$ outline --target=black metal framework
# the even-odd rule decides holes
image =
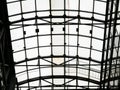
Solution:
[[[8,15],[6,2],[5,0],[1,0],[0,3],[0,89],[3,90],[14,90],[16,81],[15,74],[14,66],[13,55],[11,43],[10,31],[9,24]]]
[[[119,6],[120,5],[119,0],[112,0],[114,1],[108,0],[107,4],[107,8],[108,12],[106,14],[106,23],[105,23],[106,25],[105,32],[106,30],[105,35],[104,44],[102,62],[101,77],[101,81],[103,89],[118,89],[120,84],[119,83],[119,77],[120,75],[119,70],[120,70],[119,63],[120,65],[119,58],[119,50],[120,38],[119,34],[120,36],[119,27],[119,9],[120,11]]]
[[[9,23],[11,35],[11,39],[13,51],[16,73],[17,80],[16,85],[16,90],[68,90],[93,89],[97,89],[102,88],[100,89],[118,88],[119,84],[120,69],[119,64],[119,44],[120,40],[119,31],[120,18],[119,15],[120,11],[119,6],[119,0],[7,0]]]

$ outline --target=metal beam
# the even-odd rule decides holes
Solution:
[[[71,76],[65,75],[66,76],[62,75],[55,75],[53,76],[46,76],[40,77],[32,78],[28,80],[23,80],[25,81],[18,82],[18,85],[20,85],[30,82],[35,81],[41,79],[41,80],[48,79],[53,79],[51,78],[58,79],[62,79],[66,78],[71,79],[76,79],[85,81],[89,81],[95,84],[98,84],[99,86],[100,82],[95,80],[83,77],[76,76],[78,77],[75,76]]]

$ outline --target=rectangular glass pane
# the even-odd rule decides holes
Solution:
[[[40,56],[50,56],[51,54],[51,48],[49,47],[46,47],[38,49],[40,50]]]
[[[33,58],[38,57],[38,49],[36,48],[34,49],[27,50],[27,58],[32,58],[35,57]],[[34,54],[33,55],[33,53],[34,53]]]
[[[64,10],[64,0],[51,0],[51,4],[52,10],[60,9]],[[63,15],[65,13],[62,11],[54,11],[53,10],[52,15]]]
[[[19,52],[13,54],[14,57],[14,61],[17,62],[25,59],[25,52],[23,51]]]
[[[10,15],[17,14],[21,12],[20,9],[20,3],[18,2],[14,3],[11,3],[7,5],[8,9],[8,14]]]
[[[39,36],[39,45],[42,46],[50,45],[51,40],[49,39],[52,37],[48,36]]]
[[[12,42],[12,47],[14,51],[23,50],[24,46],[24,41],[23,40],[20,40]]]
[[[53,55],[63,55],[64,53],[64,47],[53,47]]]
[[[15,69],[16,73],[23,72],[21,71],[26,71],[26,66],[16,66]]]
[[[62,67],[54,67],[53,70],[53,74],[56,75],[63,75],[64,73],[64,68]]]
[[[80,2],[80,9],[84,11],[92,11],[93,9],[93,0],[80,0],[81,4]]]
[[[79,48],[79,56],[82,57],[87,57],[88,59],[90,52],[90,50],[89,49]]]
[[[34,0],[28,0],[30,1],[26,0],[24,1],[22,1],[22,6],[23,12],[34,11],[35,11],[35,6],[33,5],[35,5],[34,1],[35,2]],[[28,9],[28,7],[29,7],[29,8]]]
[[[49,0],[36,0],[37,6],[37,10],[48,10],[50,8],[49,5]]]
[[[101,1],[96,1],[95,4],[95,12],[102,13],[100,14],[105,14],[106,7],[106,3],[100,2]]]
[[[53,44],[54,45],[64,45],[64,36],[62,35],[58,35],[56,36],[52,36]]]
[[[18,39],[23,37],[23,33],[22,28],[17,29],[11,30],[11,36],[12,40]]]
[[[79,42],[80,46],[86,47],[90,47],[90,38],[86,37],[79,37]]]
[[[51,68],[45,68],[41,69],[41,76],[50,76],[51,74]]]
[[[92,50],[92,56],[91,54],[93,60],[94,59],[99,61],[101,61],[102,53],[97,51]]]
[[[23,72],[25,73],[20,74],[17,76],[18,82],[22,81],[27,79],[27,72]]]
[[[34,69],[36,70],[31,70],[27,73],[29,73],[29,78],[33,78],[41,76],[39,74],[39,69]]]
[[[38,46],[37,43],[37,37],[31,37],[33,38],[29,38],[25,40],[26,42],[26,48],[37,47]]]

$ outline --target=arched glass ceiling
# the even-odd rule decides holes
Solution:
[[[10,24],[12,44],[13,50],[14,60],[15,62],[16,76],[18,80],[19,87],[22,90],[30,89],[31,90],[47,90],[74,89],[98,88],[100,80],[100,73],[101,65],[100,67],[102,56],[102,49],[104,33],[104,27],[106,7],[106,0],[7,0],[8,11]]]

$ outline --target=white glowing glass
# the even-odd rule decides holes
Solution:
[[[51,37],[51,29],[50,25],[38,25],[39,30],[38,34],[39,48],[38,48],[37,44],[37,40],[36,25],[35,27],[36,22],[35,20],[31,20],[25,21],[23,23],[25,25],[24,29],[22,28],[22,22],[15,23],[14,24],[10,26],[11,30],[12,45],[14,52],[13,57],[14,55],[14,61],[17,62],[24,60],[25,60],[27,54],[27,58],[30,59],[35,58],[34,60],[28,61],[28,65],[39,65],[39,64],[44,66],[47,65],[51,66],[51,63],[58,65],[62,64],[63,65],[64,65],[64,61],[70,61],[65,63],[68,64],[89,64],[89,61],[84,59],[78,59],[80,63],[76,63],[77,59],[75,58],[70,58],[56,57],[52,57],[46,58],[45,57],[51,56],[51,52],[55,56],[63,56],[66,51],[65,55],[76,57],[77,53],[77,44],[79,44],[78,51],[78,56],[84,58],[89,58],[91,52],[91,58],[99,62],[101,61],[102,53],[102,47],[103,41],[102,41],[104,34],[104,25],[98,24],[102,22],[100,22],[96,21],[92,22],[97,24],[93,26],[93,32],[92,32],[94,39],[92,37],[92,49],[90,53],[91,33],[90,34],[91,29],[91,26],[92,20],[88,20],[92,18],[93,5],[93,1],[95,1],[94,9],[95,15],[94,13],[94,18],[100,20],[105,20],[106,0],[101,0],[105,2],[101,2],[98,0],[80,0],[80,11],[81,9],[80,16],[84,18],[80,19],[79,32],[79,39],[77,42],[77,33],[76,29],[78,28],[78,25],[66,25],[66,27],[63,26],[65,25],[59,25],[64,22],[64,18],[52,18],[52,23],[57,24],[52,26],[53,29]],[[64,0],[51,0],[51,12],[52,16],[62,16],[65,14],[68,16],[72,16],[76,17],[78,15],[77,11],[75,12],[74,10],[78,10],[78,4],[79,0],[66,0],[66,11],[64,14]],[[64,72],[64,67],[58,67],[53,67],[53,75],[64,75],[64,74],[72,76],[76,76],[76,72],[78,71],[78,76],[88,78],[89,67],[87,66],[81,67],[83,66],[79,66],[79,69],[76,71],[76,69],[77,68],[70,67],[66,67]],[[36,9],[38,10],[37,14],[39,18],[37,21],[38,24],[48,24],[49,21],[50,23],[50,18],[40,19],[40,17],[49,17],[50,13],[50,5],[49,0],[36,0],[36,5],[37,5]],[[11,16],[11,15],[20,14],[21,12],[20,1],[18,0],[7,0],[8,4],[7,3],[8,9],[8,13],[10,22],[15,22],[13,21],[21,20],[22,16],[20,15],[15,16]],[[35,0],[23,0],[21,1],[22,5],[22,9],[24,14],[23,13],[23,18],[27,19],[34,18],[35,18]],[[92,66],[91,67],[90,76],[91,79],[99,81],[100,79],[100,73],[96,73],[93,69],[100,71],[100,66],[96,67]],[[39,77],[39,68],[38,66],[36,70],[29,70],[35,68],[34,67],[30,66],[32,67],[28,67],[29,71],[29,78]],[[41,76],[48,76],[52,75],[52,69],[51,67],[43,68],[40,67]],[[16,75],[18,79],[18,82],[23,81],[27,79],[27,74],[25,71],[24,73]],[[69,23],[77,23],[78,19],[69,18],[65,18],[65,21],[70,20]],[[54,79],[54,83],[59,84],[64,84],[64,79],[58,80],[60,79]],[[27,70],[24,66],[21,69],[16,66],[16,73],[18,73],[22,71]],[[79,80],[78,83],[80,85],[89,85],[86,81]],[[35,82],[30,82],[30,85],[39,85],[39,81],[33,81]],[[72,82],[68,83],[68,85],[75,85],[77,81],[73,80]],[[42,85],[48,85],[51,83],[46,82],[42,80],[42,82],[41,80]],[[35,59],[39,56],[44,57],[44,58],[40,59]],[[63,87],[57,87],[53,89],[63,89]],[[63,28],[65,28],[65,32],[67,35],[66,34],[64,38],[64,32]],[[29,50],[24,51],[25,46]],[[97,62],[90,61],[92,62],[90,63],[97,64]],[[25,30],[26,34],[24,35],[22,31]],[[117,26],[117,29],[119,33],[119,26]],[[13,1],[17,1],[14,3],[9,3]],[[23,35],[26,39],[24,41],[23,39]],[[20,63],[25,65],[26,65],[25,61],[24,63]],[[53,82],[50,78],[49,82]],[[19,39],[21,40],[16,41],[14,40]],[[48,89],[50,89],[46,87],[42,88]],[[66,81],[70,81],[67,78]],[[91,83],[89,84],[94,85],[95,84]],[[119,24],[120,20],[117,21]],[[40,55],[38,55],[38,50],[39,52]],[[24,47],[24,43],[26,43],[26,44]],[[53,46],[51,47],[51,42]],[[42,10],[46,10],[47,11],[42,11]],[[89,19],[84,19],[85,18],[83,17],[87,18]],[[65,42],[66,46],[64,47]],[[25,90],[27,89],[23,89],[21,90]],[[40,60],[40,62],[37,61]],[[30,13],[25,13],[28,12]],[[92,76],[94,75],[95,77]],[[35,89],[30,89],[33,90]]]

